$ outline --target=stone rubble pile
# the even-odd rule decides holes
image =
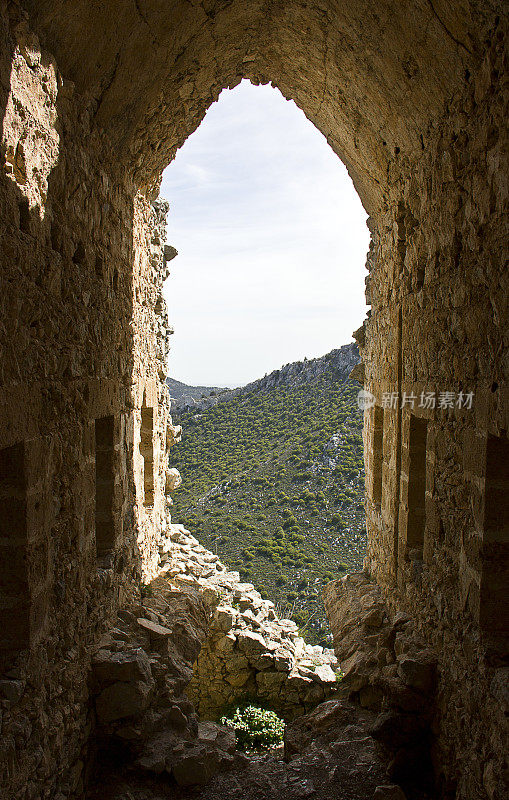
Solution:
[[[426,783],[430,738],[430,712],[436,668],[406,617],[391,618],[378,590],[362,573],[346,576],[333,594],[335,606],[329,610],[343,634],[336,651],[345,675],[337,682],[337,657],[328,650],[304,644],[293,621],[277,619],[272,602],[263,599],[251,584],[245,584],[181,526],[169,525],[160,540],[160,574],[143,590],[141,600],[118,613],[115,623],[99,642],[93,656],[90,686],[95,710],[95,749],[99,755],[88,799],[103,798],[105,787],[112,800],[123,800],[135,786],[144,800],[155,800],[151,780],[171,779],[182,787],[191,787],[201,800],[266,797],[284,796],[291,800],[303,797],[396,800],[428,798]],[[244,697],[278,708],[287,720],[283,752],[251,759],[236,750],[235,732],[205,717],[217,717],[226,705]]]
[[[199,721],[195,708],[203,719],[218,717],[226,704],[246,695],[274,706],[292,718],[310,709],[336,689],[335,653],[305,644],[292,620],[278,620],[271,602],[263,599],[251,584],[241,584],[238,572],[231,572],[181,526],[169,526],[160,540],[160,575],[147,586],[139,603],[119,612],[113,626],[99,641],[92,660],[91,685],[99,750],[106,753],[120,746],[136,769],[149,773],[172,775],[179,785],[203,784],[220,771],[243,768],[246,758],[235,750],[234,732],[211,721]]]
[[[190,701],[182,692],[192,676],[192,665],[208,632],[209,609],[197,595],[180,591],[161,577],[150,584],[150,593],[138,604],[119,612],[114,626],[102,638],[92,660],[91,690],[95,708],[97,751],[103,755],[122,749],[126,761],[143,773],[172,776],[182,786],[207,783],[218,771],[242,767],[245,757],[235,751],[235,736],[233,731],[211,722],[200,722]]]
[[[271,601],[264,600],[251,584],[242,583],[237,572],[229,572],[216,555],[208,551],[184,527],[170,524],[160,538],[160,575],[145,588],[140,601],[119,612],[114,624],[98,643],[92,661],[90,688],[94,706],[96,751],[108,763],[109,753],[116,765],[120,748],[123,766],[113,782],[169,776],[181,787],[208,785],[226,799],[235,795],[237,785],[252,785],[254,792],[260,780],[271,792],[284,785],[288,798],[320,795],[319,786],[339,796],[400,799],[405,797],[402,785],[410,797],[429,797],[431,726],[436,666],[407,617],[400,614],[393,618],[377,587],[361,572],[337,580],[324,593],[328,611],[340,636],[336,642],[336,653],[306,644],[292,621],[278,619]],[[279,756],[270,756],[259,775],[260,766],[236,750],[234,732],[215,721],[226,706],[245,698],[278,709],[289,722],[285,732],[284,765]],[[105,773],[100,758],[93,771],[111,776],[111,757]]]
[[[306,644],[293,621],[277,618],[272,602],[263,598],[252,584],[240,582],[239,572],[229,572],[216,555],[208,551],[182,526],[171,525],[161,539],[160,556],[162,574],[178,586],[196,590],[212,607],[209,632],[194,665],[194,673],[186,692],[202,718],[216,719],[227,705],[242,698],[255,698],[282,713],[285,718],[291,719],[308,711],[337,690],[335,667],[337,660],[333,651]]]

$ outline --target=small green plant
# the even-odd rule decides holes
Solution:
[[[225,715],[221,717],[220,723],[234,729],[238,747],[245,751],[267,749],[282,743],[285,725],[284,721],[274,712],[254,705],[237,706],[231,716]]]
[[[340,669],[339,669],[335,671],[336,683],[341,683],[344,677],[344,674],[342,670]]]

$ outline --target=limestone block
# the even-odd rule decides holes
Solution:
[[[378,628],[382,625],[384,617],[384,610],[382,605],[378,605],[368,610],[360,618],[360,622],[364,625],[368,627]]]
[[[313,669],[308,666],[301,666],[298,662],[295,670],[298,675],[308,678],[312,681],[316,681],[317,679],[316,675]]]
[[[250,609],[249,609],[241,614],[241,619],[248,625],[258,630],[261,626],[261,623],[256,617]]]
[[[375,789],[375,792],[373,796],[373,800],[406,800],[406,796],[402,789],[398,786],[394,784],[389,785],[379,786]]]
[[[233,595],[234,599],[237,600],[245,599],[245,595],[250,595],[254,598],[255,597],[260,598],[259,593],[255,591],[253,584],[249,583],[238,583],[234,590]]]
[[[243,670],[228,672],[226,679],[229,684],[235,688],[239,688],[245,685],[249,680],[253,674],[252,670],[248,669]]]
[[[174,728],[178,730],[184,730],[188,724],[188,718],[183,711],[178,705],[175,705],[162,713],[158,717],[158,727],[167,727]]]
[[[182,435],[182,426],[180,425],[173,426],[172,424],[168,424],[166,431],[166,443],[168,448],[181,441]]]
[[[217,642],[215,646],[219,656],[223,658],[227,657],[234,649],[237,641],[237,637],[232,633],[228,633],[227,635],[220,638]]]
[[[156,640],[167,639],[173,632],[168,628],[148,619],[142,618],[138,618],[137,621],[138,625],[145,631],[149,633],[151,639]]]
[[[264,671],[256,674],[256,683],[260,692],[267,696],[277,695],[285,681],[285,674],[278,672]]]
[[[377,688],[381,690],[384,696],[388,698],[390,707],[409,713],[425,713],[429,706],[429,699],[423,693],[405,685],[399,677],[388,677],[384,675],[376,684]],[[369,691],[370,687],[366,687],[366,691]]]
[[[398,673],[405,684],[424,692],[430,692],[433,688],[436,677],[436,662],[432,660],[417,659],[405,656],[398,661]]]
[[[219,771],[220,767],[220,760],[217,754],[212,755],[206,750],[194,748],[180,757],[172,766],[172,773],[175,780],[179,786],[190,786],[207,784]]]
[[[351,691],[358,691],[369,684],[371,675],[375,666],[376,668],[377,663],[374,658],[360,651],[356,651],[351,657],[341,664],[343,675],[343,680],[348,686]]]
[[[224,659],[225,669],[229,672],[235,672],[235,671],[247,669],[249,665],[249,661],[244,655],[235,651],[232,653],[228,653],[224,655]]]
[[[209,782],[219,771],[231,769],[234,763],[235,741],[235,736],[234,732],[224,727],[211,722],[199,723],[197,741],[195,746],[187,749],[181,754],[173,754],[172,773],[178,785],[185,786],[202,785]]]
[[[311,678],[304,675],[299,672],[292,672],[288,677],[287,681],[287,685],[289,690],[295,689],[299,692],[304,689],[308,689],[314,681]],[[265,673],[261,673],[262,676]]]
[[[218,627],[221,631],[228,632],[233,626],[236,618],[236,614],[234,610],[228,607],[222,606],[218,606],[214,614],[213,623],[214,627]]]
[[[119,682],[132,682],[141,681],[149,684],[152,678],[150,664],[147,654],[140,648],[129,651],[112,652],[107,650],[101,650],[96,653],[92,661],[92,669],[94,678],[102,685]]]
[[[98,721],[103,724],[140,714],[148,708],[151,692],[154,684],[139,681],[132,683],[118,682],[110,685],[101,692],[96,699],[96,709]]]
[[[274,654],[274,663],[276,671],[286,672],[290,672],[294,666],[295,660],[293,654],[288,651],[279,651]]]
[[[174,577],[175,583],[198,588],[204,585],[201,583],[199,578],[194,577],[190,575],[183,574],[179,574]]]
[[[182,481],[179,471],[175,468],[169,468],[166,472],[166,483],[165,485],[166,493],[170,493],[174,491],[181,485]]]
[[[261,655],[267,651],[267,643],[263,637],[258,633],[247,630],[239,633],[238,638],[238,648],[249,657]]]
[[[217,744],[224,752],[233,753],[236,746],[235,733],[228,727],[209,721],[199,722],[198,729],[198,738],[200,742]]]
[[[274,659],[272,655],[268,653],[263,653],[258,656],[250,656],[249,662],[252,667],[257,670],[263,670],[273,668],[275,667]]]
[[[334,672],[330,666],[326,664],[321,664],[315,668],[314,673],[319,681],[325,684],[336,684],[336,676]]]
[[[325,695],[323,686],[316,683],[313,683],[305,692],[303,696],[306,704],[314,705],[321,702],[324,698]]]

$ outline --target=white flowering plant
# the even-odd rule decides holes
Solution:
[[[284,721],[274,712],[254,705],[237,706],[230,715],[226,714],[220,718],[220,723],[235,730],[237,746],[244,751],[266,749],[282,744],[285,725]]]

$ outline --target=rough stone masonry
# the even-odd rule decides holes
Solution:
[[[80,797],[95,723],[89,684],[91,653],[119,610],[139,598],[140,586],[155,574],[167,492],[177,477],[166,473],[168,448],[180,432],[171,422],[164,363],[169,330],[161,288],[174,250],[164,247],[164,205],[156,200],[161,173],[222,90],[244,79],[272,83],[299,105],[347,167],[367,212],[371,234],[366,291],[371,311],[356,335],[362,356],[364,386],[376,400],[365,412],[366,508],[369,540],[366,566],[393,615],[407,613],[436,659],[432,759],[439,797],[461,800],[501,800],[506,794],[507,628],[507,533],[509,525],[507,185],[507,8],[504,0],[312,0],[227,0],[102,0],[0,0],[0,79],[2,130],[0,193],[1,260],[0,597],[0,787],[6,800]],[[471,407],[456,401],[471,393]]]

